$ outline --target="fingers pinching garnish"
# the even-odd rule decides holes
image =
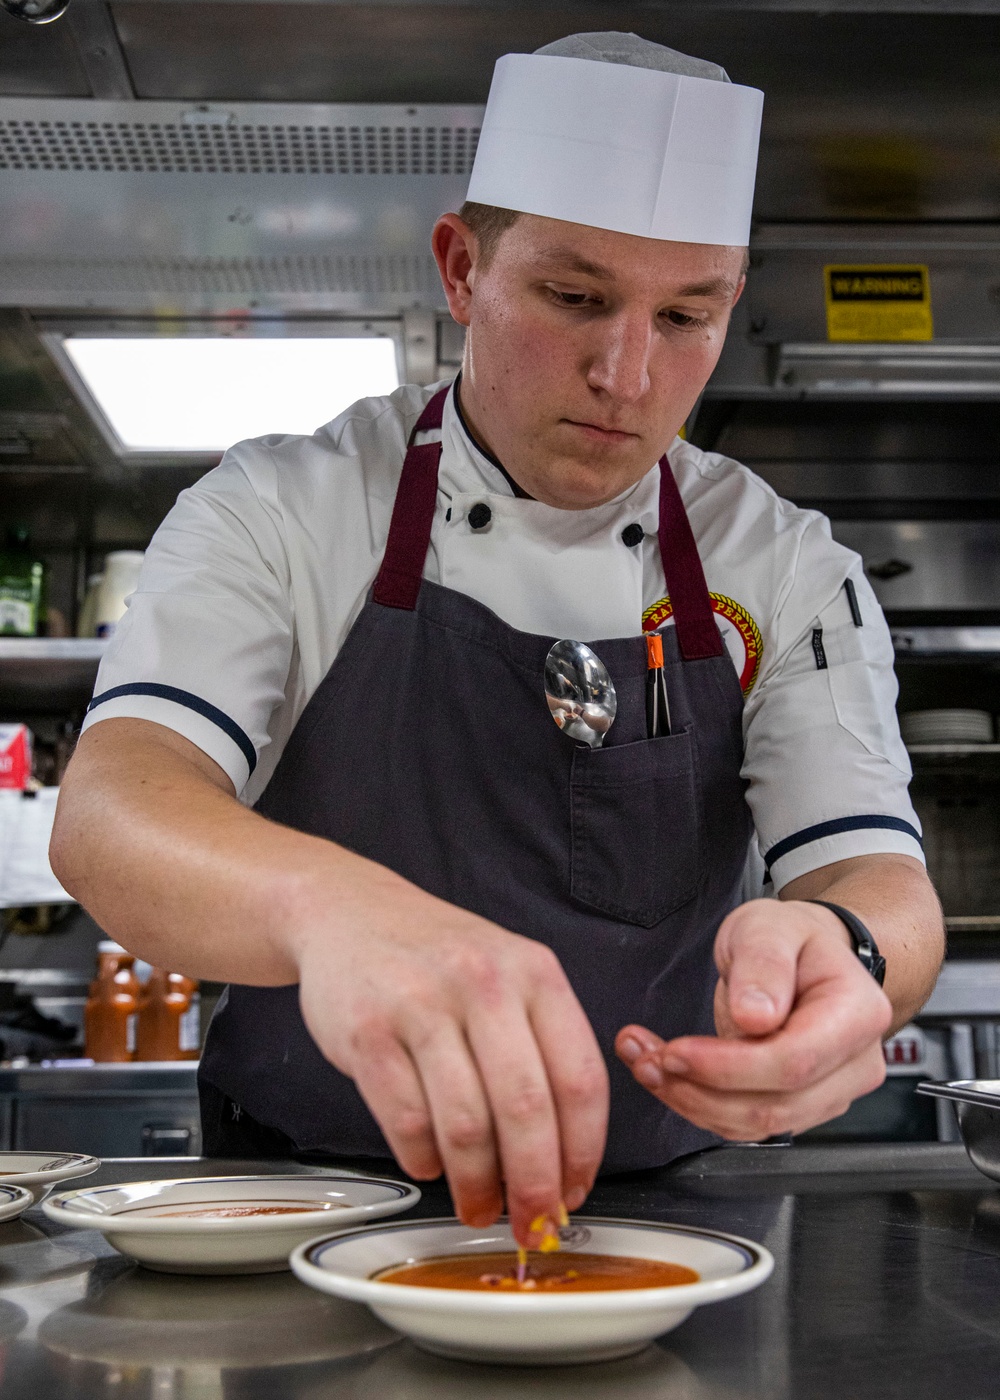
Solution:
[[[539,1237],[539,1242],[534,1247],[540,1253],[551,1253],[560,1250],[560,1239],[558,1231],[569,1224],[569,1216],[564,1204],[560,1203],[556,1221],[546,1214],[539,1215],[531,1223],[529,1229],[529,1238]],[[528,1250],[519,1244],[517,1248],[518,1265],[517,1270],[517,1282],[519,1286],[527,1286],[531,1281],[527,1279],[528,1257]]]

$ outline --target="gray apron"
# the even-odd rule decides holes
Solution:
[[[645,713],[646,643],[641,635],[591,643],[611,674],[618,693],[617,718],[600,750],[578,745],[553,724],[543,692],[543,664],[554,638],[518,632],[473,598],[422,579],[437,495],[441,442],[413,445],[416,434],[440,428],[446,389],[430,400],[411,437],[398,489],[383,563],[367,602],[329,672],[306,707],[256,808],[274,821],[320,836],[387,866],[425,890],[554,949],[591,1023],[611,1074],[611,1115],[604,1171],[651,1167],[719,1141],[663,1106],[635,1082],[613,1053],[614,1036],[624,1024],[639,1022],[664,1037],[713,1033],[714,937],[721,920],[738,903],[751,826],[742,778],[742,695],[734,666],[723,648],[692,532],[666,456],[661,460],[660,545],[676,625],[662,635],[673,734],[648,740]],[[355,1086],[324,1059],[301,1020],[297,986],[258,988],[232,985],[213,1018],[201,1066],[203,1094],[226,1102],[303,1153],[391,1157],[390,1149]]]

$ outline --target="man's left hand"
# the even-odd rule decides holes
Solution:
[[[686,1036],[668,1042],[642,1026],[628,1025],[617,1034],[616,1050],[640,1084],[692,1123],[732,1140],[757,1141],[779,1134],[797,1133],[844,1113],[853,1100],[880,1086],[886,1073],[881,1043],[894,1018],[891,1002],[856,956],[844,925],[832,911],[804,902],[761,899],[739,906],[720,926],[714,951],[719,977],[714,1001],[718,1037]]]

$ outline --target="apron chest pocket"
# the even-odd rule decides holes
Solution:
[[[690,729],[670,736],[599,749],[578,748],[574,753],[571,777],[571,895],[575,902],[641,927],[651,927],[691,900],[696,895],[701,873],[701,814],[694,742]]]

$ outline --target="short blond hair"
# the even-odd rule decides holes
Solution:
[[[518,211],[469,201],[465,201],[458,212],[460,217],[470,228],[475,235],[478,242],[480,257],[484,266],[488,265],[494,255],[502,234],[513,225],[520,216]]]
[[[471,228],[477,239],[483,266],[487,266],[493,257],[502,234],[512,226],[520,216],[519,211],[469,201],[465,201],[458,212],[461,219]],[[745,277],[751,267],[749,249],[745,249],[741,271]]]

